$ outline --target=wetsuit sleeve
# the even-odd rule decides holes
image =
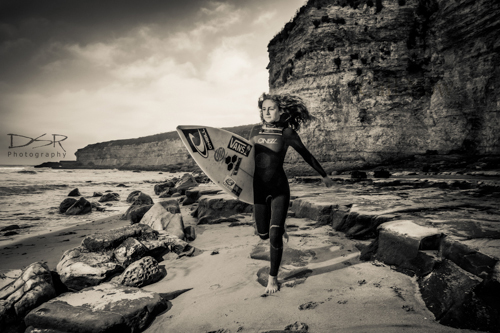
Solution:
[[[311,167],[319,173],[323,177],[328,176],[324,170],[316,159],[303,144],[298,134],[293,130],[288,128],[283,131],[284,136],[285,135],[289,145],[293,147]]]

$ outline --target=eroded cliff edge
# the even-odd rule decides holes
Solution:
[[[500,76],[500,3],[494,0],[309,0],[271,41],[268,46],[270,61],[268,66],[270,91],[277,93],[287,92],[303,96],[317,120],[300,131],[303,140],[327,171],[364,168],[391,163],[431,151],[444,155],[452,153],[470,157],[500,155],[500,98],[499,94]],[[139,169],[178,169],[189,170],[196,167],[174,131],[143,138],[113,141],[90,145],[77,151],[77,160],[82,166]],[[287,170],[310,171],[292,149],[287,159]]]
[[[392,161],[433,150],[441,154],[456,153],[467,155],[498,155],[500,151],[500,99],[499,95],[500,73],[500,3],[493,0],[393,0],[389,1],[355,0],[310,0],[269,44],[269,85],[272,92],[298,94],[306,98],[317,121],[303,131],[302,136],[322,162],[333,162],[337,168],[364,167]]]

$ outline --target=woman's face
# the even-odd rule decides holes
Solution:
[[[279,121],[280,117],[282,113],[279,109],[275,102],[271,100],[265,100],[262,105],[262,114],[263,118],[266,122],[271,123]]]

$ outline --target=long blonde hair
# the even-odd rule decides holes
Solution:
[[[263,123],[265,122],[263,117],[262,110],[262,105],[265,100],[270,100],[276,103],[280,111],[283,111],[286,116],[284,120],[279,119],[289,127],[296,131],[300,129],[301,125],[306,124],[314,119],[314,118],[309,112],[303,100],[299,97],[295,95],[287,94],[268,94],[264,93],[259,97],[258,104],[260,111],[260,116]]]

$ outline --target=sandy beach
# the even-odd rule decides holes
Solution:
[[[274,295],[263,297],[264,286],[259,283],[257,273],[261,270],[267,271],[269,261],[250,259],[251,252],[267,249],[267,245],[254,235],[254,228],[244,222],[251,222],[251,215],[241,218],[242,225],[233,227],[228,223],[197,226],[197,239],[190,244],[197,249],[194,256],[164,261],[160,263],[167,271],[167,276],[160,281],[143,289],[161,293],[168,293],[186,289],[190,290],[173,299],[168,310],[157,317],[145,332],[280,332],[293,323],[306,323],[309,332],[466,332],[438,324],[420,297],[415,279],[395,271],[388,266],[378,262],[361,262],[355,242],[334,231],[328,226],[314,228],[311,220],[300,218],[288,218],[290,241],[285,246],[283,264],[280,272],[281,290]],[[79,245],[85,235],[110,230],[130,223],[116,216],[25,239],[1,249],[0,272],[10,269],[19,269],[36,261],[44,261],[54,271],[63,251]],[[187,207],[182,210],[186,225],[196,223]],[[305,278],[299,272],[311,271]],[[314,256],[308,256],[308,251],[313,251]],[[287,280],[284,276],[293,276]]]
[[[268,244],[254,235],[252,214],[240,214],[236,225],[228,222],[206,225],[197,225],[197,219],[191,216],[193,205],[180,206],[185,226],[195,226],[197,238],[189,244],[197,249],[192,256],[165,256],[161,263],[168,275],[158,282],[142,288],[162,294],[185,291],[169,301],[169,309],[158,315],[145,332],[283,332],[306,326],[310,332],[473,332],[465,329],[456,329],[439,324],[422,299],[416,277],[403,274],[392,267],[376,260],[360,261],[360,249],[373,241],[348,239],[343,232],[337,232],[329,225],[318,226],[315,220],[290,216],[287,220],[289,242],[285,244],[283,260],[279,275],[280,291],[272,295],[263,295],[268,268]],[[65,250],[78,246],[85,236],[129,225],[129,221],[120,219],[121,213],[101,218],[96,214],[92,222],[82,222],[59,230],[28,237],[1,247],[0,273],[22,268],[34,262],[43,261],[53,271]],[[352,202],[353,193],[361,205],[373,205],[373,201],[390,203],[394,196],[368,190],[365,184],[344,184],[338,179],[337,187],[328,189],[316,184],[292,184],[292,196],[303,200],[333,196],[340,203]],[[444,190],[433,187],[415,195],[432,201]],[[140,188],[150,192],[155,202],[162,200],[152,193],[153,184],[141,182]],[[406,206],[411,198],[405,190],[403,200]],[[122,195],[120,209],[129,206]],[[124,194],[136,189],[132,187],[122,189]],[[455,191],[458,196],[469,194]]]

